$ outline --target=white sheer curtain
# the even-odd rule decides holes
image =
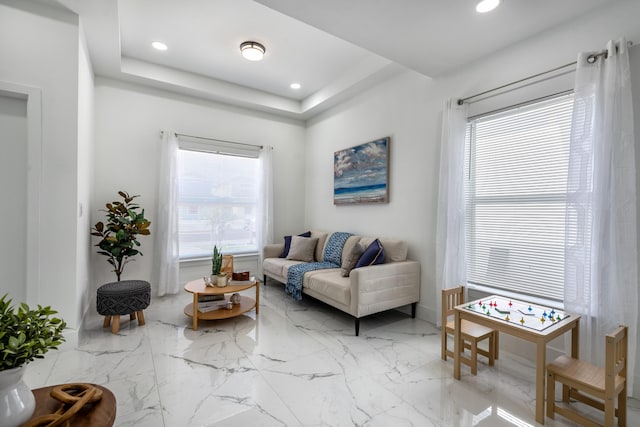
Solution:
[[[262,276],[262,248],[267,244],[273,242],[273,190],[272,167],[272,157],[273,147],[265,145],[262,149],[259,156],[260,168],[260,178],[261,186],[259,191],[258,214],[257,218],[259,227],[257,227],[258,233],[258,246],[259,260],[258,271],[260,276]]]
[[[439,289],[446,289],[466,283],[465,232],[464,178],[464,164],[465,138],[467,115],[467,104],[457,105],[457,100],[448,100],[444,108],[442,127],[439,182],[438,206],[436,238],[436,282]]]
[[[153,283],[157,288],[158,296],[178,293],[180,289],[179,282],[179,238],[178,234],[177,183],[177,173],[178,141],[174,131],[163,131],[160,147],[160,159],[158,171],[157,202],[156,210],[157,215],[152,228],[155,238],[155,249],[153,267]]]
[[[581,314],[580,335],[580,357],[604,367],[605,335],[621,324],[629,325],[629,361],[628,365],[629,395],[632,391],[636,350],[638,298],[635,167],[633,115],[627,42],[622,40],[617,43],[611,41],[607,45],[608,56],[601,55],[591,64],[588,60],[590,53],[579,53],[576,75],[574,109],[572,127],[567,198],[565,259],[565,310]]]

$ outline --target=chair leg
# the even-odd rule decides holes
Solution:
[[[355,318],[355,336],[359,336],[360,319],[359,318]]]
[[[116,334],[119,332],[120,324],[120,316],[118,315],[114,316],[113,315],[113,320],[111,330],[112,334]]]
[[[111,322],[112,316],[105,316],[104,319],[103,324],[103,328],[109,327],[111,324]]]
[[[445,361],[447,361],[447,335],[445,326],[443,325],[442,329],[441,338],[441,359]]]
[[[627,411],[627,400],[626,383],[618,396],[618,426],[627,426],[627,419],[626,415]]]
[[[471,374],[473,375],[477,375],[477,342],[473,341],[471,345]]]
[[[411,304],[411,317],[414,318],[416,317],[416,311],[417,303],[415,302]]]
[[[547,375],[547,380],[546,403],[546,414],[548,418],[554,419],[555,409],[555,374],[548,372]]]
[[[263,275],[263,286],[266,286],[267,280],[267,276],[265,275],[267,274]]]
[[[608,395],[605,396],[604,405],[605,406],[604,410],[605,414],[604,421],[604,427],[614,427],[615,415],[615,396]]]
[[[138,321],[138,325],[141,326],[145,325],[145,321],[143,311],[141,310],[136,312]]]

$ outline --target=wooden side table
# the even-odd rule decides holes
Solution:
[[[193,302],[185,306],[184,311],[185,315],[193,318],[192,326],[193,330],[197,330],[199,319],[208,320],[214,320],[235,317],[243,314],[255,308],[256,314],[259,314],[259,289],[258,282],[254,277],[250,281],[244,282],[236,282],[230,281],[228,285],[224,287],[206,287],[203,279],[198,279],[187,283],[184,287],[185,291],[193,294]],[[235,293],[252,288],[255,287],[255,300],[247,296],[241,295],[240,304],[234,304],[232,309],[228,309],[223,307],[205,312],[198,311],[198,299],[199,295],[222,295]],[[230,301],[228,297],[221,301],[221,303]]]
[[[70,420],[70,424],[76,427],[112,427],[115,420],[116,414],[116,399],[113,393],[108,389],[100,385],[90,384],[102,390],[102,398],[96,404],[87,404],[77,413]],[[51,390],[58,385],[54,385],[32,390],[36,401],[36,408],[31,420],[44,415],[54,413],[62,406],[61,402],[50,396]]]

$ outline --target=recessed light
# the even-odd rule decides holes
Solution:
[[[245,41],[240,46],[241,53],[244,58],[251,61],[258,61],[262,60],[264,55],[266,51],[265,47],[261,44],[257,42],[251,41]]]
[[[301,88],[301,84],[299,83],[291,83],[290,86],[291,89],[295,89],[296,90]]]
[[[497,7],[500,3],[500,0],[479,0],[476,6],[476,11],[479,13],[485,13],[491,11]]]
[[[162,51],[166,51],[168,48],[169,47],[165,44],[161,42],[155,41],[156,42],[152,42],[152,47],[153,47],[158,50]]]

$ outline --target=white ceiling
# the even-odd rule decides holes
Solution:
[[[436,77],[579,16],[614,0],[503,0],[501,6],[491,13],[482,15],[474,12],[475,0],[110,0],[56,0],[80,15],[95,73],[102,76],[131,81],[176,92],[301,119],[305,119],[407,68],[431,77]],[[249,39],[265,45],[267,51],[263,62],[250,62],[240,56],[239,45]],[[165,42],[170,49],[162,53],[150,47],[151,41]],[[299,82],[303,87],[297,91],[288,87],[291,82]]]

